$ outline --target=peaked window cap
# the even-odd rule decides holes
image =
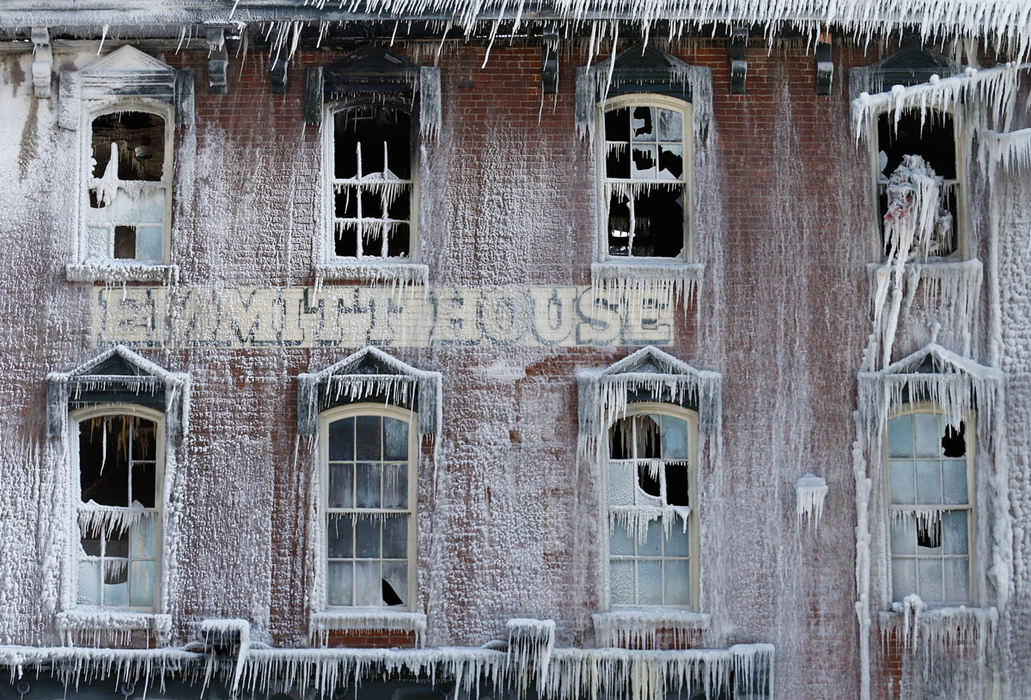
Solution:
[[[914,42],[873,64],[866,66],[853,68],[850,72],[850,96],[853,100],[862,92],[873,94],[890,91],[894,85],[912,86],[928,82],[933,74],[943,78],[960,73],[962,67],[939,52]]]
[[[81,406],[108,403],[134,403],[162,410],[166,415],[167,432],[170,437],[185,434],[188,430],[190,375],[186,373],[170,372],[123,345],[116,345],[67,372],[52,372],[47,375],[47,434],[52,437],[61,436],[65,430],[68,411]]]
[[[334,406],[371,400],[418,410],[418,431],[420,435],[438,436],[441,422],[441,376],[440,372],[419,370],[373,346],[368,346],[316,373],[303,373],[298,376],[298,432],[302,435],[311,436],[317,433],[318,413]]]

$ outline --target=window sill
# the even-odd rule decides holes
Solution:
[[[171,627],[171,616],[167,614],[115,610],[93,607],[79,607],[74,609],[58,613],[55,618],[56,627],[62,638],[62,642],[67,646],[74,646],[76,641],[81,643],[84,639],[89,646],[97,646],[100,640],[119,645],[128,645],[133,632],[144,632],[153,637],[158,645],[164,645],[168,643]]]
[[[416,646],[421,647],[426,628],[426,615],[418,612],[396,611],[372,608],[358,608],[354,609],[330,610],[311,613],[309,633],[310,638],[324,647],[330,634],[334,632],[354,633],[369,632],[400,632],[414,635]]]
[[[964,260],[948,258],[930,258],[925,261],[907,261],[904,266],[908,275],[915,275],[919,279],[939,280],[959,278],[968,279],[976,279],[979,284],[983,268],[981,261],[975,258]],[[891,274],[892,266],[886,262],[869,262],[867,266],[867,272],[870,283],[875,287],[880,276]]]
[[[397,286],[420,285],[424,287],[428,285],[428,265],[410,262],[374,261],[346,261],[316,264],[313,270],[317,285],[327,281],[331,282],[342,281],[357,281],[377,283],[387,282]]]
[[[613,260],[591,263],[591,287],[603,293],[613,292],[642,294],[667,298],[672,294],[677,301],[685,297],[690,300],[700,286],[704,275],[705,263],[689,263],[670,260],[651,260],[641,261],[628,259],[625,261]]]
[[[999,617],[997,607],[969,607],[965,605],[953,606],[930,607],[915,595],[910,595],[902,602],[892,603],[892,610],[879,612],[879,621],[883,640],[894,636],[896,641],[909,648],[917,648],[920,643],[929,643],[940,650],[969,643],[982,644],[994,636]]]
[[[668,632],[672,634],[674,645],[679,647],[679,641],[691,632],[708,630],[712,618],[709,614],[691,611],[641,606],[642,607],[628,607],[614,609],[604,613],[597,613],[592,615],[597,645],[605,647],[640,648],[646,641],[653,647],[660,632]]]
[[[155,282],[173,284],[178,280],[179,272],[178,266],[173,264],[156,264],[132,262],[121,262],[114,260],[97,260],[78,263],[70,263],[66,265],[66,279],[71,282],[81,282],[115,284],[129,282]]]

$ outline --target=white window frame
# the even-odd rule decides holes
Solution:
[[[164,582],[165,527],[164,518],[167,487],[165,480],[166,441],[164,412],[134,404],[122,403],[104,403],[69,412],[68,433],[70,475],[69,482],[71,490],[70,500],[72,504],[69,528],[72,534],[68,555],[70,578],[69,597],[72,609],[84,607],[78,601],[79,583],[78,579],[79,563],[82,558],[80,541],[81,533],[78,518],[80,509],[85,505],[81,500],[81,477],[78,444],[80,427],[82,422],[99,417],[119,416],[138,417],[155,423],[155,489],[155,506],[144,511],[154,513],[156,533],[155,554],[155,582],[156,588],[153,607],[112,606],[100,605],[101,609],[122,612],[158,613],[166,609]]]
[[[417,467],[419,450],[418,423],[418,412],[386,404],[365,402],[332,408],[322,412],[319,416],[319,478],[317,518],[319,533],[316,555],[319,596],[315,606],[318,611],[367,611],[377,613],[408,612],[417,610],[418,576],[417,561],[418,473]],[[328,602],[328,525],[331,512],[349,512],[353,511],[372,513],[407,512],[409,517],[407,537],[408,580],[406,605],[389,607],[383,606],[330,606]],[[402,420],[408,424],[408,511],[400,511],[393,509],[328,509],[329,467],[329,424],[342,419],[360,416],[375,416]]]
[[[609,491],[610,455],[610,432],[615,423],[605,427],[605,467],[602,471],[602,497],[603,511],[602,542],[604,609],[614,611],[643,608],[647,609],[697,611],[699,604],[699,583],[700,565],[698,483],[697,479],[700,454],[698,439],[698,412],[673,404],[658,402],[634,402],[628,404],[625,412],[617,420],[648,414],[658,414],[686,421],[688,442],[688,498],[691,510],[688,521],[690,588],[690,604],[686,606],[636,604],[611,604],[609,577],[612,557],[610,550],[611,523]],[[670,526],[674,528],[682,527],[681,522],[675,522]],[[663,595],[665,582],[663,577]],[[660,562],[666,558],[659,557]]]
[[[933,260],[965,260],[970,257],[967,220],[968,203],[967,192],[969,153],[961,111],[956,109],[930,110],[948,114],[953,122],[953,133],[956,163],[956,216],[953,222],[956,239],[956,249],[946,256],[931,258]],[[871,132],[868,136],[870,172],[872,198],[872,219],[874,226],[874,259],[884,261],[884,228],[879,204],[881,191],[879,157],[880,148],[879,137],[879,124],[882,117],[888,113],[890,119],[891,107],[886,107],[878,111],[876,118],[871,120]]]
[[[75,261],[80,264],[104,264],[158,267],[168,264],[171,252],[170,237],[172,213],[172,197],[174,178],[174,155],[175,107],[162,101],[140,97],[127,97],[116,101],[106,101],[102,104],[83,111],[80,175],[81,180],[79,190],[80,214]],[[162,228],[162,255],[160,261],[144,261],[137,259],[120,259],[114,257],[114,238],[112,234],[110,254],[106,257],[89,258],[87,254],[89,237],[90,187],[93,178],[93,154],[92,141],[94,120],[99,117],[122,112],[142,112],[159,116],[164,122],[164,156],[162,176],[159,185],[165,189]]]
[[[598,104],[596,121],[599,125],[599,137],[596,141],[597,185],[598,207],[597,260],[606,263],[685,263],[694,261],[694,201],[693,190],[694,180],[693,103],[656,93],[634,93],[614,97]],[[606,186],[611,182],[631,182],[631,180],[610,180],[606,174],[607,140],[605,130],[605,116],[608,111],[625,107],[633,108],[641,106],[653,107],[679,111],[682,115],[683,179],[683,245],[680,253],[674,257],[640,256],[614,256],[609,254],[608,240],[609,200]]]
[[[407,112],[410,120],[410,178],[410,182],[409,233],[409,253],[404,257],[361,256],[357,257],[337,256],[335,244],[336,237],[335,226],[336,215],[334,185],[336,181],[334,145],[335,141],[335,122],[337,114],[354,109],[359,109],[369,105],[334,102],[325,105],[323,109],[322,148],[322,193],[323,231],[321,253],[323,266],[328,268],[339,267],[355,270],[355,266],[414,265],[420,261],[419,228],[419,174],[417,112],[387,105],[376,105],[385,108],[391,108]]]
[[[943,602],[925,601],[931,607],[950,607],[958,605],[975,606],[980,597],[977,585],[976,518],[976,481],[975,477],[976,457],[976,416],[971,412],[967,412],[960,418],[965,424],[967,483],[967,504],[942,504],[940,509],[934,504],[929,504],[928,509],[940,510],[939,521],[943,522],[942,514],[951,511],[965,511],[967,515],[967,530],[968,600]],[[884,484],[883,499],[886,516],[886,524],[884,532],[884,543],[888,568],[887,585],[889,605],[896,597],[894,590],[894,558],[891,546],[891,540],[893,523],[902,516],[895,515],[905,507],[891,504],[891,465],[889,427],[892,420],[906,416],[914,416],[919,414],[945,416],[941,410],[926,401],[908,404],[901,409],[891,414],[885,424],[883,443]],[[941,461],[942,457],[930,458],[919,458],[914,455],[908,460]],[[920,558],[918,553],[899,555],[917,562]],[[948,559],[944,552],[940,555],[925,557],[932,559]],[[914,422],[913,440],[915,445],[916,435]],[[924,597],[919,589],[913,592]],[[942,537],[944,540],[944,524],[942,524]],[[940,434],[935,438],[940,441]]]

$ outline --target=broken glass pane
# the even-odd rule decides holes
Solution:
[[[668,181],[681,181],[683,173],[683,150],[681,146],[663,146],[659,148],[658,171],[658,179]]]
[[[134,461],[132,465],[131,500],[147,508],[155,508],[156,482],[156,462],[138,462]]]
[[[631,137],[634,142],[640,142],[655,141],[655,112],[654,108],[643,106],[637,106],[632,108],[631,117]]]
[[[653,145],[634,145],[632,153],[632,171],[631,175],[632,179],[656,179],[658,174],[657,166],[658,166],[657,146]]]
[[[113,257],[117,259],[134,259],[136,256],[136,231],[135,227],[129,226],[116,226],[114,229],[114,253]]]
[[[407,573],[408,565],[406,561],[400,562],[384,562],[382,566],[382,595],[384,604],[388,606],[405,604],[407,596]]]
[[[962,457],[966,454],[965,423],[961,420],[957,427],[946,423],[941,443],[943,453],[945,457],[954,458]]]

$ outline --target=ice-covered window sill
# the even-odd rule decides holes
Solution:
[[[667,297],[672,294],[676,299],[691,298],[699,287],[703,278],[705,267],[704,263],[689,263],[677,261],[657,260],[645,260],[639,261],[628,259],[624,260],[597,262],[591,264],[591,283],[593,288],[603,293],[616,292],[623,294],[630,292],[652,296]]]
[[[330,610],[311,613],[310,624],[310,638],[323,646],[326,642],[329,635],[334,632],[352,633],[367,632],[400,632],[414,635],[416,646],[421,646],[426,628],[426,614],[415,612],[376,609],[360,609]]]
[[[313,272],[317,282],[356,281],[379,283],[386,283],[399,286],[420,285],[425,287],[428,283],[428,265],[410,262],[372,261],[343,261],[315,264]]]
[[[124,645],[128,644],[134,632],[145,632],[160,645],[167,644],[171,627],[171,616],[167,614],[114,610],[92,607],[79,607],[56,614],[55,623],[65,645],[73,646],[77,643],[95,646],[102,642]]]
[[[880,612],[879,617],[882,627],[893,627],[907,624],[907,620],[912,620],[919,616],[920,623],[950,622],[962,625],[974,623],[983,624],[994,624],[998,619],[998,610],[994,606],[980,607],[973,607],[964,605],[932,607],[922,603],[914,605],[901,602],[893,602],[890,610]]]
[[[70,263],[66,265],[66,277],[67,281],[112,284],[119,284],[127,282],[153,282],[173,284],[179,279],[179,266],[172,264],[154,264],[109,260],[111,261],[88,261],[80,263]]]
[[[644,642],[653,647],[660,633],[671,634],[675,645],[682,637],[692,632],[708,630],[712,617],[706,613],[649,607],[615,608],[609,612],[597,613],[592,616],[595,630],[596,642],[599,646],[630,647],[639,648]]]
[[[964,260],[945,258],[932,258],[921,262],[913,261],[905,262],[905,270],[911,276],[935,280],[947,277],[971,278],[980,279],[983,268],[981,261],[975,258]],[[886,262],[869,262],[867,266],[867,273],[871,283],[876,283],[879,276],[891,274],[892,266]]]

